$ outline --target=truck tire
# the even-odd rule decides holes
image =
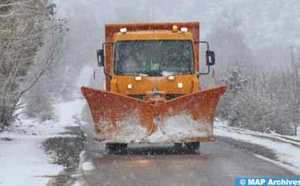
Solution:
[[[174,148],[177,149],[181,149],[182,147],[182,143],[174,143]]]
[[[200,142],[187,142],[189,143],[185,143],[186,148],[191,151],[195,151],[199,149],[200,147]]]
[[[127,144],[125,143],[107,143],[106,146],[106,150],[111,153],[120,153],[125,152],[125,151],[127,148]]]

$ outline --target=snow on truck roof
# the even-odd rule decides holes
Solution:
[[[114,38],[116,40],[151,40],[155,39],[170,40],[191,40],[194,38],[193,37],[192,33],[188,32],[182,32],[178,31],[174,32],[170,30],[154,30],[156,31],[151,30],[147,31],[143,30],[144,31],[128,31],[125,33],[119,32],[115,33]]]

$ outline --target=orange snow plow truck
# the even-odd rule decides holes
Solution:
[[[215,113],[220,97],[226,90],[226,86],[219,86],[200,91],[199,76],[210,73],[210,66],[215,65],[215,57],[214,52],[209,50],[209,44],[205,41],[199,41],[199,22],[180,22],[176,23],[122,24],[105,24],[105,41],[102,45],[102,49],[97,51],[98,66],[104,67],[105,81],[106,90],[102,90],[85,87],[80,88],[88,103],[94,123],[96,139],[105,143],[108,150],[126,148],[128,143],[173,143],[177,146],[184,146],[193,150],[198,149],[200,142],[214,140],[213,127]],[[206,49],[206,72],[200,72],[199,54],[200,44],[204,45]]]

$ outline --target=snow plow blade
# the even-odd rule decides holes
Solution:
[[[215,113],[220,96],[226,91],[226,86],[219,86],[214,88],[209,89],[189,94],[171,100],[159,99],[150,99],[146,101],[119,94],[86,87],[81,88],[82,92],[88,103],[95,127],[96,139],[108,143],[154,143],[177,142],[190,142],[209,141],[214,140],[213,127]]]

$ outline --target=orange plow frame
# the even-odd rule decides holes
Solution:
[[[209,141],[214,139],[213,132],[213,124],[216,110],[220,97],[226,90],[226,86],[220,86],[213,88],[189,94],[171,100],[159,99],[152,99],[145,101],[133,98],[128,96],[86,87],[82,87],[81,90],[89,105],[95,128],[96,135],[96,139],[102,141],[109,143],[149,143],[180,142]]]

